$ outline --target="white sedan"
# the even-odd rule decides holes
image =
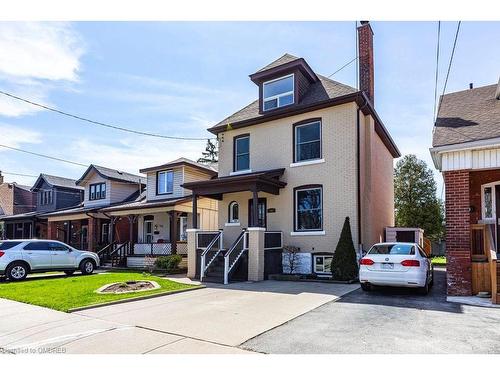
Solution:
[[[433,283],[433,266],[429,258],[420,246],[415,243],[402,243],[392,242],[390,243],[379,243],[374,245],[360,261],[359,279],[361,284],[362,289],[366,291],[370,290],[372,285],[385,286],[392,286],[418,288],[423,294],[427,294]]]

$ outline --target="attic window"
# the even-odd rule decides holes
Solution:
[[[292,74],[287,76],[278,78],[273,80],[269,81],[263,83],[263,110],[265,111],[293,104],[294,102],[294,74]]]

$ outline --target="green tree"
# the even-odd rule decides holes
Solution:
[[[331,269],[333,278],[345,281],[356,279],[358,275],[358,267],[356,253],[352,238],[350,223],[349,217],[346,217],[338,243],[331,264]]]
[[[203,156],[198,159],[197,162],[205,164],[214,164],[218,162],[218,140],[216,139],[212,142],[213,141],[209,139],[208,138],[207,143],[205,150],[202,154]]]
[[[444,234],[444,213],[442,201],[436,197],[436,184],[432,171],[424,161],[420,160],[414,155],[407,155],[397,162],[394,174],[395,198],[395,211],[396,225],[402,227],[418,227],[424,229],[424,234],[428,237],[435,240],[443,238]]]

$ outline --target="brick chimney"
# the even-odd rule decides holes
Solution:
[[[360,90],[364,91],[374,105],[374,66],[373,43],[373,32],[369,23],[369,21],[360,21],[361,25],[357,28],[358,32],[359,73],[359,86]]]

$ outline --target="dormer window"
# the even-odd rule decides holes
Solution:
[[[167,171],[161,171],[157,173],[157,195],[169,194],[173,194],[174,173],[171,169]]]
[[[265,111],[278,108],[285,106],[290,105],[294,103],[294,74],[290,74],[290,75],[271,80],[263,83],[263,110]]]

